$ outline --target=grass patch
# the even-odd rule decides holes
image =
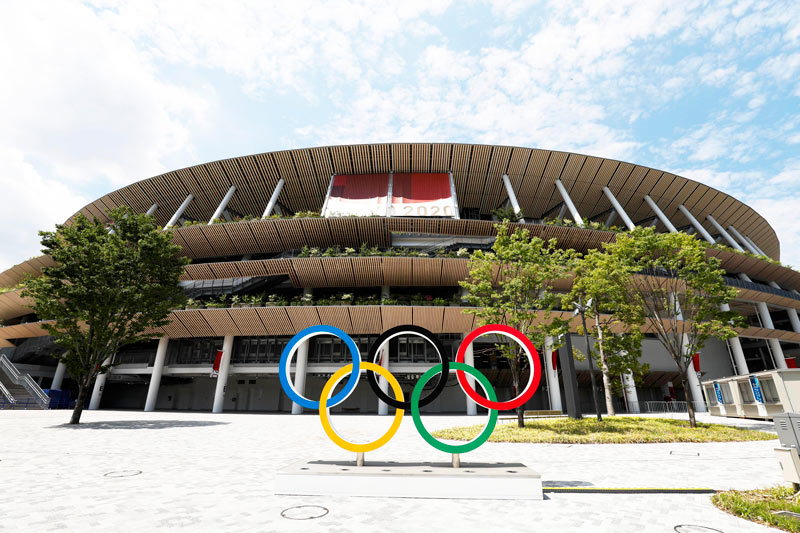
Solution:
[[[778,439],[775,434],[723,425],[698,423],[696,428],[690,428],[688,421],[681,420],[638,417],[608,417],[599,422],[594,418],[578,420],[566,418],[535,420],[526,422],[524,428],[519,428],[515,422],[497,425],[489,440],[495,442],[592,444],[601,443],[661,443],[684,442],[727,442]],[[450,428],[437,431],[432,434],[437,438],[460,441],[471,440],[483,429],[483,425]]]
[[[740,491],[733,490],[719,493],[712,496],[712,501],[717,508],[742,518],[787,531],[800,533],[800,521],[790,517],[774,515],[772,511],[787,511],[800,513],[800,502],[793,497],[793,488],[786,486],[779,486],[767,489]]]

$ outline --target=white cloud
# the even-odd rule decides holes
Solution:
[[[43,178],[33,166],[25,162],[21,152],[0,145],[0,160],[2,167],[0,174],[0,187],[6,200],[3,204],[0,227],[0,270],[0,272],[28,258],[41,255],[37,231],[42,230],[53,230],[56,223],[62,223],[79,208],[87,203],[86,199],[75,193],[69,185],[58,180]]]

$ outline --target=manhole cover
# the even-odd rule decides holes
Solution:
[[[129,477],[138,475],[142,474],[142,470],[123,470],[121,471],[117,471],[107,472],[104,477],[114,478]]]
[[[678,533],[723,533],[722,531],[717,529],[704,526],[696,525],[678,525],[673,528]]]
[[[299,505],[301,506],[296,506],[285,509],[280,513],[282,517],[293,520],[307,520],[321,518],[330,512],[326,507],[311,505]]]

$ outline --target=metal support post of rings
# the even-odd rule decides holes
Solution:
[[[498,411],[515,409],[530,399],[538,387],[541,377],[541,366],[537,351],[528,338],[516,329],[500,324],[491,324],[477,329],[465,337],[458,349],[456,362],[450,364],[444,352],[443,345],[433,333],[421,327],[409,325],[398,326],[383,333],[371,346],[369,352],[371,360],[362,362],[359,350],[352,338],[339,328],[323,325],[306,328],[294,336],[283,350],[279,366],[279,376],[282,388],[292,400],[306,408],[319,410],[323,429],[332,441],[340,447],[351,452],[362,452],[373,451],[387,443],[398,430],[406,409],[410,409],[417,430],[426,442],[438,450],[450,453],[463,453],[474,450],[485,442],[493,431],[497,421]],[[472,400],[489,410],[488,421],[483,431],[474,439],[464,444],[454,445],[439,442],[425,428],[420,417],[420,408],[434,401],[444,390],[450,369],[455,369],[459,385]],[[472,342],[479,336],[494,333],[512,338],[525,352],[530,363],[530,375],[526,388],[515,398],[505,402],[498,402],[495,392],[487,378],[478,370],[464,362],[465,353]],[[345,401],[356,388],[362,370],[366,371],[369,384],[377,396],[386,403],[396,408],[394,419],[388,431],[375,441],[363,444],[348,442],[336,432],[330,419],[330,408]],[[352,362],[336,371],[327,381],[322,391],[319,401],[312,401],[300,395],[294,388],[289,378],[289,371],[293,357],[300,344],[319,334],[330,334],[342,339],[350,351]],[[433,344],[442,361],[424,373],[415,385],[410,400],[406,402],[399,383],[389,370],[374,362],[378,352],[387,341],[402,334],[412,334],[424,338]],[[374,373],[386,378],[396,397],[391,397],[381,390]],[[480,383],[488,399],[479,395],[465,377],[468,373]],[[436,386],[428,395],[422,398],[422,393],[426,384],[437,374],[441,375]],[[350,373],[350,378],[340,392],[329,398],[332,391]]]

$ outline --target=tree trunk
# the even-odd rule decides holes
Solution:
[[[86,394],[88,389],[88,385],[83,380],[79,380],[79,388],[78,395],[75,406],[70,419],[70,424],[79,424],[83,409],[86,398]]]
[[[681,373],[681,383],[684,390],[685,398],[686,396],[687,408],[689,417],[690,427],[696,428],[696,422],[695,413],[691,397],[691,392],[689,389],[688,381],[686,373],[689,369],[684,369]]]
[[[616,415],[613,403],[611,375],[610,377],[608,366],[604,357],[601,361],[601,365],[603,380],[605,399],[607,411],[607,415],[612,416]]]
[[[599,323],[599,313],[596,312],[595,318],[597,330],[598,340],[597,344],[599,351],[601,369],[604,388],[604,393],[607,411],[607,415],[614,416],[615,412],[613,405],[611,382],[607,360],[605,355],[603,333]]]

